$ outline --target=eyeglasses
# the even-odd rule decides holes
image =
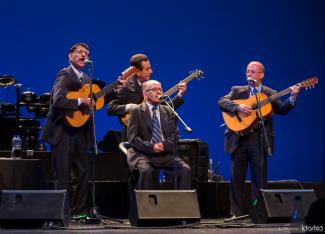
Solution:
[[[75,50],[74,53],[81,54],[79,55],[85,54],[85,56],[89,57],[89,52],[85,50]]]
[[[262,71],[250,70],[246,70],[246,74],[250,73],[253,74],[258,73],[262,73]]]
[[[161,91],[160,92],[164,91],[162,89],[162,88],[153,88],[151,89],[144,90],[148,92],[150,91],[155,92]]]

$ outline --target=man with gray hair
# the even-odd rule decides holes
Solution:
[[[130,113],[129,124],[127,130],[127,138],[132,147],[129,151],[127,162],[131,170],[137,168],[139,172],[139,177],[136,188],[139,189],[154,189],[156,181],[158,180],[156,171],[162,169],[165,171],[173,183],[174,173],[174,166],[176,167],[177,189],[191,189],[191,169],[185,162],[178,157],[173,158],[173,148],[176,140],[178,142],[178,133],[172,112],[166,105],[160,105],[159,97],[163,94],[161,83],[155,80],[150,80],[143,83],[142,88],[144,102],[133,109]]]

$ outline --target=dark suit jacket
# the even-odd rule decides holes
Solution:
[[[79,79],[70,65],[69,67],[62,69],[58,74],[53,86],[51,95],[50,108],[49,112],[47,116],[42,135],[42,139],[48,142],[53,146],[57,144],[60,140],[62,138],[62,134],[67,133],[72,133],[73,135],[74,128],[70,127],[64,122],[64,118],[63,114],[71,114],[71,112],[78,109],[78,103],[77,99],[67,99],[66,96],[68,91],[77,91],[85,84],[89,83],[89,79],[88,76],[84,75],[82,84]],[[81,127],[87,128],[88,124],[86,123]],[[88,129],[85,129],[85,135],[88,131]]]
[[[248,85],[244,86],[234,86],[229,93],[223,97],[218,101],[218,105],[223,111],[233,113],[237,112],[237,104],[232,101],[238,99],[245,99],[249,98],[250,94],[249,86]],[[225,140],[224,145],[225,151],[231,154],[235,151],[238,146],[240,138],[236,133],[232,131],[227,128],[225,132]],[[272,105],[273,112],[279,114],[284,115],[288,113],[293,107],[290,103],[289,98],[284,102],[282,102],[278,99],[271,103]],[[274,138],[273,123],[272,117],[265,120],[265,126],[266,132],[272,152],[274,147]],[[261,92],[269,96],[273,95],[278,92],[266,86],[262,86]],[[267,146],[264,143],[265,151]]]
[[[162,133],[164,138],[163,142],[164,148],[164,152],[159,154],[153,152],[153,148],[154,144],[151,141],[152,135],[152,131],[150,111],[146,103],[143,103],[135,109],[130,112],[130,119],[127,131],[128,142],[132,145],[132,149],[128,152],[128,164],[132,170],[136,165],[139,157],[143,156],[148,158],[154,165],[158,166],[169,160],[174,156],[172,154],[173,150],[174,142],[178,140],[178,134],[177,129],[175,133],[174,122],[172,117],[172,113],[168,107],[160,104],[160,120]]]
[[[140,86],[137,80],[137,76],[134,76],[130,78],[128,82],[125,86],[118,90],[117,95],[117,99],[114,100],[110,102],[108,106],[107,113],[110,115],[115,115],[122,116],[126,115],[125,109],[126,105],[131,103],[135,104],[139,104],[143,102],[143,97],[142,86]],[[175,108],[177,108],[184,103],[184,99],[178,96],[176,96],[172,101]]]

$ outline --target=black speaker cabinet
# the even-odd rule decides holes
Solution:
[[[121,141],[122,133],[123,132],[119,131],[109,130],[106,134],[98,143],[98,148],[104,152],[119,152],[119,148],[118,146]]]
[[[302,210],[304,216],[306,216],[311,205],[317,198],[315,193],[313,189],[291,190],[271,190],[261,189],[257,201],[253,206],[251,212],[251,218],[254,223],[285,223],[290,222],[291,217],[293,212],[295,199],[298,196],[301,203],[300,206]]]
[[[197,182],[203,182],[208,180],[208,174],[209,154],[208,145],[199,139],[180,139],[178,144],[177,151],[178,156],[186,162],[191,168],[192,177],[192,181]]]
[[[1,199],[0,216],[0,225],[4,228],[36,228],[41,227],[44,225],[51,225],[51,223],[56,226],[68,226],[69,220],[68,200],[66,190],[3,190]]]
[[[134,199],[131,205],[129,216],[130,222],[132,226],[147,226],[156,227],[163,226],[180,225],[184,221],[188,223],[200,222],[200,213],[196,190],[134,190]]]

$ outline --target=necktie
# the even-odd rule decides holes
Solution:
[[[153,106],[152,110],[153,114],[152,119],[152,143],[158,143],[162,141],[162,137],[160,127],[159,121],[156,114],[156,110],[158,109],[158,106]]]
[[[79,79],[81,84],[83,84],[84,78],[84,74],[82,74],[82,75]]]
[[[258,88],[250,88],[250,96],[252,96],[256,94],[257,93],[259,93]]]

